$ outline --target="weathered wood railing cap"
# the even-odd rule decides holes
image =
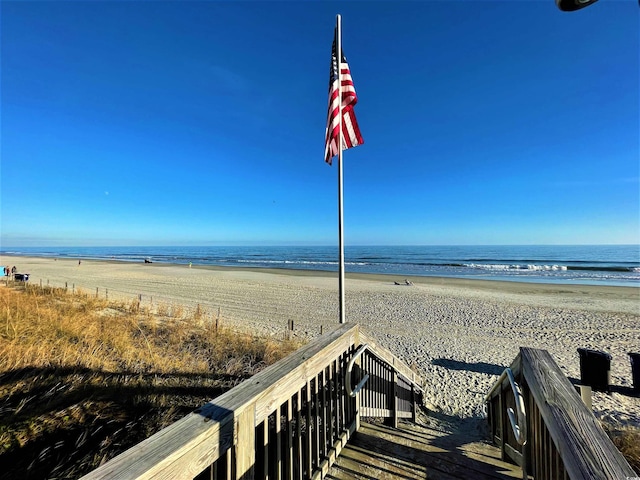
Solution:
[[[620,479],[635,478],[636,474],[609,438],[591,411],[587,409],[571,383],[547,351],[523,347],[515,363],[519,362],[524,380],[539,410],[545,425],[561,457],[568,475],[573,480]]]
[[[300,390],[301,386],[314,378],[339,356],[366,341],[372,345],[377,354],[411,382],[420,385],[424,380],[390,352],[377,344],[373,339],[362,332],[358,324],[344,324],[327,334],[313,341],[176,422],[157,433],[85,476],[85,480],[105,479],[154,478],[162,479],[193,478],[215,462],[225,451],[238,442],[239,431],[244,431],[249,437],[256,425],[263,421],[285,401]]]

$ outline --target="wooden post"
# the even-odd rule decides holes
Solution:
[[[361,425],[360,416],[360,410],[362,390],[360,390],[356,395],[354,399],[354,412],[355,430],[358,431]],[[361,356],[355,361],[355,370],[357,373],[357,377],[358,379],[362,378],[362,367],[363,357]],[[360,336],[360,328],[358,328],[355,339],[354,351],[362,342]]]
[[[529,413],[531,410],[530,404],[528,404],[529,392],[523,370],[521,368],[521,363],[520,367],[515,370],[519,371],[515,377],[518,383],[521,387],[521,391],[523,399],[525,411],[525,425],[520,428],[525,428],[526,435],[525,444],[521,446],[521,452],[522,456],[520,465],[522,469],[523,480],[528,480],[529,476],[529,452],[531,435],[528,429],[530,422],[530,418]],[[557,474],[555,478],[560,478]]]
[[[68,288],[68,282],[65,282],[65,292],[67,292]]]
[[[577,385],[578,388],[580,393],[581,398],[586,407],[590,410],[592,410],[592,388],[591,386],[581,385]]]
[[[417,405],[416,396],[417,398],[415,387],[412,382],[411,387],[411,392],[412,418],[412,422],[416,423],[417,419]]]
[[[336,422],[335,429],[333,427],[331,430],[331,441],[332,445],[339,437],[340,433],[340,426],[338,421],[340,412],[339,413],[338,399],[339,391],[338,374],[337,361],[333,360],[330,364],[330,372],[332,387],[332,393],[330,402],[331,404],[331,418],[335,418]]]
[[[105,288],[105,298],[108,299],[108,289]]]
[[[226,479],[228,480],[232,480],[233,465],[232,462],[233,460],[232,449],[228,449],[225,454],[226,466]]]
[[[288,322],[288,327],[287,338],[289,341],[292,337],[292,333],[294,329],[294,321],[291,319],[289,319]]]
[[[263,454],[263,470],[264,478],[267,480],[269,479],[269,415],[263,421],[263,442],[262,446]]]
[[[502,385],[500,389],[498,401],[498,413],[499,419],[500,440],[501,460],[505,462],[506,456],[506,452],[505,445],[506,441],[505,434],[505,423],[506,419],[504,398],[503,394]]]
[[[293,478],[293,441],[292,437],[293,419],[293,411],[292,398],[288,396],[285,407],[286,413],[286,419],[284,432],[286,436],[284,456],[284,478],[289,479]]]
[[[328,374],[326,378],[326,382],[327,398],[326,397],[327,405],[327,412],[325,418],[328,424],[327,435],[327,456],[329,451],[332,446],[334,440],[333,423],[332,419],[334,414],[333,401],[332,389],[333,381],[332,370],[331,366],[327,366]]]
[[[326,373],[325,375],[326,368],[323,369],[318,376],[320,383],[319,389],[320,395],[320,416],[322,420],[321,423],[322,427],[320,433],[321,440],[320,444],[320,458],[327,456],[327,447],[328,442],[327,437],[328,428],[327,417],[327,400],[326,395],[327,385]]]
[[[281,427],[282,417],[282,406],[276,407],[275,418],[275,439],[276,443],[275,468],[275,476],[274,480],[282,480],[282,455],[283,447],[282,445],[283,435]]]
[[[296,438],[294,446],[294,468],[293,472],[295,478],[303,478],[303,458],[305,455],[303,451],[302,432],[301,428],[302,422],[302,408],[303,402],[302,391],[299,389],[296,395],[297,402],[295,416],[296,426],[294,434]]]
[[[249,407],[237,417],[236,429],[237,435],[237,442],[235,446],[236,468],[236,479],[248,480],[254,478],[255,450],[255,403]]]
[[[75,284],[72,284],[72,293],[75,294]]]
[[[398,428],[398,398],[397,400],[398,392],[398,376],[396,371],[392,370],[390,377],[391,383],[389,390],[390,396],[390,408],[392,411],[392,419],[391,423],[393,428]]]
[[[97,299],[98,297],[98,287],[96,287],[96,295],[95,295]]]
[[[306,415],[305,419],[306,425],[306,445],[305,456],[307,460],[306,465],[305,478],[312,478],[313,448],[312,415],[312,405],[311,384],[311,380],[308,379],[306,385],[306,407],[305,411]]]

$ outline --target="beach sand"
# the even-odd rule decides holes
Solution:
[[[347,274],[346,287],[346,322],[359,323],[385,346],[420,372],[426,380],[425,403],[428,409],[450,418],[482,416],[484,398],[502,370],[514,360],[522,346],[548,350],[565,374],[572,379],[580,379],[578,347],[608,352],[611,356],[612,394],[593,392],[594,415],[616,426],[640,426],[640,397],[630,395],[632,375],[628,352],[640,352],[640,288],[542,284],[422,277],[408,277],[413,285],[404,285],[405,277],[379,275]],[[59,259],[1,256],[0,265],[17,265],[19,273],[30,273],[30,283],[80,289],[114,299],[133,301],[141,296],[143,305],[182,305],[194,311],[197,305],[213,319],[220,314],[223,324],[269,335],[283,335],[290,320],[294,321],[294,335],[311,339],[338,326],[338,282],[336,273],[289,270],[246,269],[84,260]]]

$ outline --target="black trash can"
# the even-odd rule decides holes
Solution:
[[[636,392],[640,392],[640,353],[634,353],[630,352],[629,354],[631,361],[632,374],[633,386],[633,390]]]
[[[577,348],[580,358],[581,384],[591,386],[594,391],[599,391],[610,392],[610,366],[612,357],[609,353],[586,349]]]

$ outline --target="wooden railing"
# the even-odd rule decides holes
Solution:
[[[547,351],[529,348],[522,348],[510,368],[523,393],[526,415],[526,421],[524,445],[519,445],[507,417],[508,408],[517,409],[513,390],[507,378],[501,377],[499,384],[494,386],[487,398],[487,409],[490,428],[495,443],[501,447],[503,459],[509,458],[523,468],[523,478],[587,480],[635,478],[636,474],[610,440],[592,413],[583,403],[580,396]]]
[[[359,428],[360,416],[375,416],[388,418],[395,423],[399,417],[415,416],[415,402],[422,380],[402,362],[367,335],[356,325],[346,324],[310,343],[288,357],[266,369],[192,413],[106,463],[83,478],[87,480],[137,478],[178,479],[322,479],[349,438]],[[355,398],[347,394],[345,386],[347,366],[354,353],[364,343],[370,345],[353,374],[356,385],[366,372],[371,377]]]
[[[416,413],[415,406],[422,391],[423,380],[389,351],[364,332],[360,331],[360,342],[369,346],[363,357],[361,365],[362,372],[366,372],[370,377],[364,387],[360,396],[360,417],[378,417],[390,419],[390,426],[397,427],[399,418],[409,418],[415,421]]]

